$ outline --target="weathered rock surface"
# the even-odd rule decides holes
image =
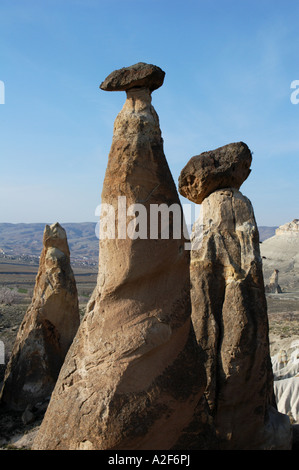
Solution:
[[[278,408],[280,412],[288,415],[293,423],[299,424],[299,375],[296,376],[274,381],[274,391],[276,398]]]
[[[298,425],[299,421],[299,344],[299,340],[297,339],[288,343],[285,340],[285,345],[275,355],[271,357],[274,377],[274,391],[278,409],[281,413],[288,414],[292,422]]]
[[[267,239],[261,244],[260,248],[263,259],[263,267],[265,279],[269,279],[275,269],[279,269],[279,283],[283,290],[292,291],[298,291],[299,287],[299,232],[298,228],[299,224],[297,221],[299,219],[294,219],[293,221],[283,225],[276,229],[275,235]]]
[[[286,346],[280,349],[276,354],[271,357],[273,372],[275,381],[294,377],[299,375],[299,339],[292,341]]]
[[[242,184],[250,174],[250,168],[252,160],[252,156],[251,152],[246,144],[242,142],[238,142],[229,144],[211,151],[205,152],[197,156],[192,157],[181,172],[179,179],[179,192],[185,197],[195,203],[201,204],[205,198],[218,189],[231,188],[239,189]]]
[[[270,278],[269,282],[270,283],[265,286],[265,292],[268,293],[281,293],[282,291],[280,286],[278,282],[278,276],[279,270],[275,269],[273,273]]]
[[[215,191],[203,201],[199,219],[195,225],[192,240],[191,267],[191,280],[192,318],[197,339],[206,354],[205,365],[208,379],[206,394],[214,420],[221,449],[291,449],[291,429],[288,417],[277,412],[273,390],[273,376],[269,348],[267,311],[262,270],[262,262],[259,249],[259,237],[252,206],[249,200],[237,189],[229,188]]]
[[[299,219],[294,219],[293,221],[285,224],[281,226],[276,229],[275,235],[281,235],[286,236],[284,235],[295,236],[299,236]]]
[[[184,249],[184,237],[173,238],[174,222],[169,218],[170,239],[162,239],[160,230],[157,239],[149,239],[149,224],[146,229],[146,238],[130,237],[126,231],[128,218],[123,232],[123,223],[116,222],[116,238],[101,238],[98,283],[83,320],[63,366],[43,422],[34,444],[34,449],[182,449],[211,447],[210,424],[203,392],[206,382],[201,355],[191,323],[189,252]],[[150,84],[146,87],[128,90],[125,104],[115,121],[113,138],[102,193],[102,205],[107,204],[122,219],[118,203],[119,196],[126,196],[126,205],[142,213],[145,207],[147,222],[151,205],[164,203],[168,207],[175,203],[182,214],[179,198],[163,150],[163,143],[157,115],[151,104]]]
[[[131,66],[122,68],[112,72],[100,85],[100,89],[107,91],[127,91],[132,88],[147,87],[151,92],[162,86],[165,76],[165,72],[160,68],[154,65],[141,62]]]
[[[80,322],[76,284],[70,262],[70,255],[65,230],[57,223],[45,228],[43,239],[43,248],[40,259],[40,264],[31,304],[28,309],[20,326],[6,371],[1,396],[1,404],[16,410],[25,410],[28,405],[32,406],[37,403],[46,400],[51,394],[67,351],[77,331]]]

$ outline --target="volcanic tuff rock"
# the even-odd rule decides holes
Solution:
[[[131,237],[116,228],[117,238],[101,238],[100,244],[99,272],[97,286],[80,327],[63,366],[43,422],[34,444],[34,449],[182,449],[211,447],[210,425],[206,402],[203,396],[206,381],[201,355],[191,323],[189,264],[189,252],[184,249],[184,237],[163,239],[160,230],[157,239]],[[127,99],[115,122],[113,138],[102,193],[102,204],[113,208],[117,217],[123,218],[117,198],[125,195],[127,208],[134,204],[136,212],[146,210],[145,220],[149,221],[150,206],[154,204],[177,205],[181,218],[182,211],[178,195],[164,153],[158,117],[151,103],[151,81],[142,81],[142,87],[127,90]],[[142,71],[139,66],[135,76],[130,67],[130,80],[126,87],[138,83]],[[175,227],[171,217],[168,222],[171,235]]]
[[[192,238],[191,269],[191,280],[192,318],[197,339],[206,354],[205,365],[208,379],[206,394],[222,449],[289,449],[291,436],[289,419],[277,412],[273,392],[273,378],[269,348],[267,310],[262,271],[262,263],[259,250],[259,237],[252,206],[249,200],[238,190],[231,188],[215,191],[203,201],[199,219],[196,223]]]
[[[11,408],[23,410],[29,405],[33,405],[47,399],[51,394],[66,354],[79,326],[79,312],[76,283],[70,263],[70,255],[65,230],[57,223],[45,228],[43,239],[43,248],[32,301],[20,326],[6,371],[1,396],[1,403]]]
[[[246,144],[242,142],[229,144],[211,151],[205,152],[197,156],[192,157],[181,172],[179,179],[179,191],[183,196],[196,203],[201,204],[205,198],[215,190],[230,187],[238,189],[250,174],[250,168],[252,160],[252,156],[251,152]]]
[[[182,171],[179,180],[179,189],[182,195],[197,203],[202,203],[199,219],[193,229],[191,259],[191,287],[192,319],[198,343],[205,351],[205,364],[208,380],[205,392],[214,421],[220,449],[288,449],[291,445],[291,429],[288,417],[277,412],[274,396],[273,377],[269,345],[267,309],[259,244],[259,235],[251,203],[238,189],[249,174],[252,157],[248,146],[241,142],[228,145],[192,158]]]
[[[291,222],[290,222],[278,227],[276,230],[275,235],[282,235],[299,236],[299,219],[295,219]]]
[[[298,219],[294,219],[292,222],[282,225],[276,230],[276,234],[262,243],[260,247],[261,253],[263,257],[263,263],[264,277],[269,279],[275,269],[279,269],[279,284],[284,290],[291,291],[299,290],[299,229],[298,231],[299,224]]]
[[[269,284],[265,286],[265,291],[268,293],[281,293],[282,291],[280,286],[278,282],[278,276],[279,270],[275,269],[270,279]]]
[[[278,408],[280,412],[287,413],[298,426],[299,422],[299,341],[298,339],[284,345],[283,349],[280,349],[272,358],[274,377],[274,389]]]

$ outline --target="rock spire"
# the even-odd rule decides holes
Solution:
[[[61,367],[68,350],[76,333],[80,322],[79,313],[77,291],[74,275],[70,263],[70,254],[65,230],[57,223],[50,226],[46,225],[43,237],[43,248],[40,259],[40,263],[31,304],[28,309],[20,326],[6,371],[1,396],[1,404],[17,410],[24,410],[28,405],[32,406],[49,398],[55,385]]]
[[[266,293],[278,293],[278,294],[282,293],[282,291],[278,281],[278,276],[279,270],[277,269],[275,269],[272,274],[269,281],[269,284],[266,285],[265,288]]]
[[[205,366],[208,379],[205,393],[213,416],[219,443],[221,449],[288,449],[291,444],[291,430],[288,417],[277,412],[273,389],[273,377],[269,347],[267,309],[259,244],[259,235],[251,203],[238,189],[250,172],[251,152],[244,143],[235,143],[192,158],[182,171],[179,182],[179,192],[193,201],[202,203],[199,218],[193,229],[191,259],[191,285],[192,319],[198,342],[205,352]]]
[[[169,237],[163,237],[161,226],[156,237],[150,237],[150,211],[152,207],[176,208],[183,224],[182,210],[176,188],[165,157],[158,117],[151,103],[151,92],[163,83],[164,73],[157,67],[146,64],[138,64],[113,73],[100,85],[103,90],[126,90],[127,98],[115,121],[113,137],[102,193],[102,206],[119,220],[109,233],[115,236],[100,239],[99,272],[97,286],[62,369],[43,422],[34,444],[34,449],[125,449],[129,450],[207,448],[211,446],[210,424],[203,392],[206,380],[201,357],[201,351],[197,344],[191,322],[189,263],[189,252],[184,249],[185,236],[174,237],[175,226],[173,213],[168,220]],[[133,220],[133,232],[129,230],[134,214],[144,215],[142,236],[138,236],[138,224]],[[119,200],[126,207],[130,215],[124,227],[119,221],[123,216]]]

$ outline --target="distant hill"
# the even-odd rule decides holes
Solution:
[[[23,259],[41,256],[43,234],[46,223],[32,223],[26,224],[22,223],[18,224],[0,223],[0,257],[22,257]],[[60,224],[66,229],[72,260],[87,261],[92,264],[98,262],[99,245],[99,241],[95,233],[96,222],[88,222],[84,223],[68,223]]]
[[[278,227],[276,225],[275,227],[269,226],[259,226],[258,228],[260,237],[260,241],[264,242],[263,241],[275,235],[275,232]]]
[[[0,257],[22,257],[23,259],[35,257],[39,257],[42,249],[42,239],[46,223],[31,223],[27,224],[23,223],[16,224],[6,223],[0,223]],[[99,241],[95,233],[96,222],[87,222],[85,223],[60,223],[66,229],[72,260],[93,263],[98,263]],[[261,242],[273,236],[277,227],[269,227],[263,226],[259,228]]]

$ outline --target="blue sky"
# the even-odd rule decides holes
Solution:
[[[73,222],[96,221],[95,210],[101,199],[101,191],[112,138],[113,123],[125,100],[125,92],[108,93],[99,89],[100,82],[113,70],[142,61],[160,66],[166,73],[163,87],[153,93],[153,104],[159,115],[167,160],[176,183],[181,170],[192,156],[232,142],[244,140],[253,152],[252,174],[240,189],[253,203],[258,225],[280,225],[298,217],[299,106],[291,103],[291,82],[299,79],[298,57],[299,53],[299,2],[294,0],[182,0],[9,0],[0,0],[0,79],[5,85],[5,104],[0,104],[0,156],[1,160],[0,209],[0,222]],[[181,198],[183,204],[188,204],[187,199]]]

